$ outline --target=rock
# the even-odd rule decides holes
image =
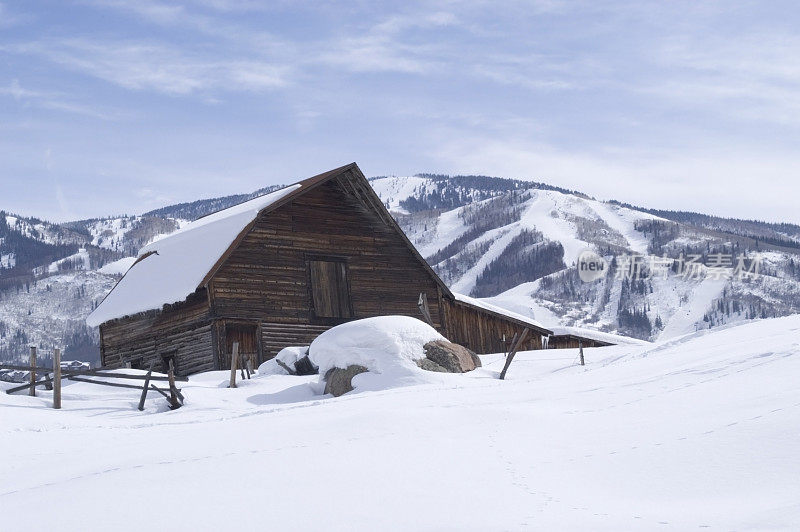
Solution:
[[[300,376],[318,374],[319,368],[312,363],[309,358],[308,353],[306,355],[296,361],[294,365],[295,369],[295,373]]]
[[[443,368],[448,372],[455,373],[461,373],[473,370],[480,365],[480,361],[476,361],[477,356],[466,348],[460,345],[445,341],[439,340],[425,343],[424,348],[426,358]]]
[[[335,367],[329,370],[325,376],[326,383],[324,393],[331,394],[336,397],[340,396],[354,389],[351,382],[353,377],[361,373],[368,372],[367,368],[359,365],[352,365],[344,369]]]
[[[471,357],[476,368],[481,367],[482,367],[482,364],[480,359],[478,355],[473,351],[467,348],[465,348],[469,353]]]
[[[427,371],[442,372],[448,372],[448,370],[438,364],[427,358],[422,358],[415,361],[418,367],[422,369]]]

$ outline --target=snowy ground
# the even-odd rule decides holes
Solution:
[[[166,411],[164,400],[153,394],[144,413],[136,411],[137,392],[75,383],[64,386],[64,410],[49,410],[50,392],[40,391],[38,397],[0,395],[0,450],[5,462],[0,474],[2,529],[99,530],[323,529],[328,530],[654,530],[797,530],[800,520],[800,315],[698,333],[657,345],[586,349],[587,366],[576,366],[574,349],[519,353],[505,382],[496,379],[502,363],[501,355],[483,356],[484,368],[466,375],[442,375],[438,383],[331,398],[315,395],[308,384],[318,378],[271,375],[246,382],[238,389],[225,389],[226,373],[199,374],[183,386],[187,406],[174,412]]]

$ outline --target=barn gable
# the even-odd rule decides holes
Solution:
[[[399,314],[422,317],[417,305],[420,293],[426,294],[434,325],[443,331],[445,324],[441,300],[446,288],[390,218],[383,217],[375,206],[353,191],[359,176],[348,172],[318,183],[282,206],[261,213],[251,228],[210,277],[208,285],[213,316],[217,319],[216,338],[219,353],[229,353],[232,343],[229,330],[247,325],[260,341],[262,351],[255,358],[268,358],[287,345],[306,345],[321,332],[332,326],[349,320],[379,315]],[[257,344],[234,330],[238,343]]]

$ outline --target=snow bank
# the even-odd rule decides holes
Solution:
[[[430,341],[446,339],[433,328],[421,321],[407,316],[381,316],[349,322],[335,327],[323,333],[312,342],[309,351],[309,356],[312,362],[319,367],[320,383],[324,380],[325,374],[334,367],[343,368],[353,365],[360,365],[366,367],[370,373],[358,375],[353,380],[353,387],[359,391],[381,389],[402,385],[429,381],[427,374],[431,374],[418,368],[414,361],[425,357],[423,346]]]
[[[130,269],[94,312],[85,320],[89,326],[97,326],[109,320],[153,309],[160,309],[163,305],[179,302],[195,291],[216,262],[245,227],[256,218],[259,212],[299,188],[299,183],[265,195],[199,219],[166,237],[141,248],[138,260]]]

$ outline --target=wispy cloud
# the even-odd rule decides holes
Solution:
[[[155,0],[83,0],[89,5],[135,15],[146,22],[160,26],[186,28],[203,35],[225,40],[229,44],[240,45],[245,51],[256,52],[262,55],[284,48],[287,43],[268,32],[261,29],[252,29],[235,18],[231,21],[220,16],[218,12],[237,14],[258,8],[246,2],[232,2],[223,0],[206,2],[200,1],[187,5],[181,5]],[[212,13],[199,8],[213,8]]]
[[[759,121],[768,121],[791,125],[800,126],[800,64],[797,59],[800,54],[800,36],[773,32],[742,35],[735,39],[728,39],[717,36],[684,36],[666,43],[656,56],[659,63],[671,69],[672,75],[657,86],[644,89],[665,98],[686,105],[710,109],[735,117]]]
[[[20,85],[19,81],[15,79],[8,86],[0,86],[0,95],[11,97],[17,101],[24,105],[29,105],[40,108],[82,115],[105,120],[109,120],[118,117],[116,113],[104,111],[98,109],[92,106],[80,103],[72,100],[66,95],[59,92],[35,90],[24,88]]]
[[[405,75],[460,78],[547,91],[573,89],[573,79],[583,65],[538,53],[501,51],[465,43],[476,30],[476,21],[461,18],[452,12],[410,8],[405,12],[342,25],[333,24],[326,31],[290,38],[257,28],[238,17],[219,17],[214,11],[237,14],[260,7],[251,3],[220,0],[199,1],[189,4],[166,3],[160,0],[83,0],[90,6],[133,15],[151,24],[191,31],[203,38],[184,42],[160,40],[111,40],[103,36],[43,40],[0,47],[11,52],[38,55],[62,66],[134,90],[150,90],[176,95],[185,95],[213,91],[258,91],[285,87],[301,77],[306,81],[321,77],[320,69],[348,74],[397,73]],[[550,2],[544,2],[546,9],[554,9]]]
[[[230,61],[222,58],[210,58],[205,54],[191,54],[163,44],[145,44],[138,42],[120,42],[94,41],[82,38],[53,41],[44,41],[3,47],[13,52],[39,56],[69,69],[95,77],[131,90],[152,90],[169,94],[180,95],[221,88],[232,91],[260,91],[285,86],[288,82],[288,68],[263,61],[253,60]]]

